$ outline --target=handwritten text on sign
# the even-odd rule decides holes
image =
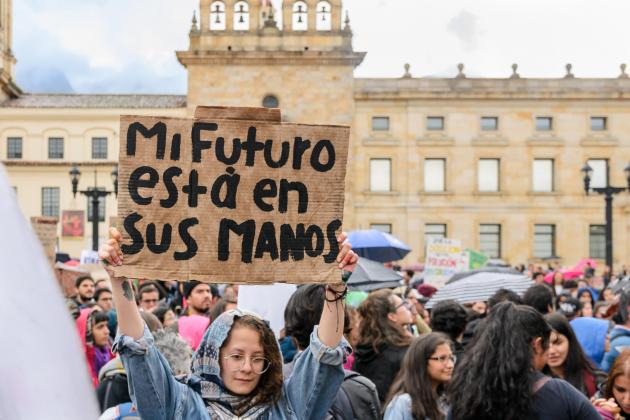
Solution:
[[[338,251],[336,239],[342,224],[345,173],[349,133],[348,127],[303,125],[267,121],[211,118],[206,114],[203,119],[183,119],[121,116],[120,187],[119,206],[125,265],[117,269],[117,275],[155,279],[200,280],[214,282],[266,283],[281,281],[295,283],[339,281],[339,274],[334,264]]]

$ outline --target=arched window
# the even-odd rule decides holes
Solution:
[[[266,96],[265,96],[262,103],[263,107],[268,108],[279,108],[279,101],[277,97],[273,95],[268,95]]]
[[[294,3],[293,8],[292,29],[295,31],[306,31],[308,28],[308,7],[304,1],[298,1]]]
[[[240,30],[245,31],[249,30],[250,21],[249,18],[249,7],[247,1],[238,1],[234,7],[234,25],[233,23],[234,30]]]
[[[330,31],[332,28],[332,21],[331,6],[329,2],[325,1],[320,1],[317,5],[317,9],[316,30],[321,31]]]
[[[211,4],[210,11],[210,30],[226,30],[226,23],[225,4],[221,1],[216,1]]]

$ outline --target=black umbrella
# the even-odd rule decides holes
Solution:
[[[497,273],[510,274],[521,275],[522,273],[517,270],[512,268],[499,267],[493,266],[495,267],[484,267],[477,269],[459,273],[453,275],[447,280],[446,284],[449,284],[458,280],[469,277],[472,275],[479,273]]]
[[[494,271],[483,271],[469,272],[466,277],[461,277],[455,281],[450,281],[433,295],[430,301],[426,304],[426,308],[430,309],[438,302],[446,300],[455,300],[462,304],[480,301],[486,301],[495,293],[502,288],[511,290],[517,294],[521,295],[534,283],[533,280],[525,276],[521,272],[510,273]]]
[[[354,270],[347,283],[349,290],[354,291],[369,291],[387,288],[394,288],[401,285],[402,276],[380,263],[364,258],[359,258],[357,265]]]

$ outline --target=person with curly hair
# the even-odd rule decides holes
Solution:
[[[342,366],[345,357],[343,297],[347,287],[343,284],[326,285],[325,295],[329,310],[322,311],[321,317],[311,336],[311,343],[301,356],[290,377],[284,378],[282,371],[282,358],[277,340],[271,328],[257,315],[237,309],[222,313],[206,331],[199,347],[192,357],[191,375],[175,378],[166,360],[156,347],[153,338],[141,317],[128,279],[115,276],[112,267],[123,265],[123,255],[120,246],[122,239],[120,232],[111,228],[110,238],[99,254],[112,280],[112,289],[118,313],[119,333],[114,345],[119,353],[128,374],[130,394],[141,418],[152,419],[203,419],[222,420],[241,418],[265,420],[276,419],[321,419],[329,408],[344,378]],[[337,262],[339,269],[353,271],[358,258],[346,241],[347,235],[342,234],[338,237],[339,251]]]
[[[413,323],[413,317],[408,302],[404,301],[390,289],[383,289],[371,293],[358,309],[361,320],[359,330],[359,341],[355,353],[355,361],[354,370],[369,379],[376,385],[381,403],[385,400],[390,387],[400,368],[404,356],[413,337],[408,327]]]
[[[540,371],[546,364],[550,337],[552,330],[542,314],[531,307],[503,301],[492,309],[456,369],[447,392],[448,398],[451,406],[447,418],[455,420],[507,419],[514,420],[536,419],[543,420],[601,420],[600,416],[586,397],[564,380],[545,377]]]
[[[432,332],[414,339],[407,352],[400,370],[390,389],[384,416],[384,420],[405,420],[422,419],[443,420],[446,414],[445,387],[451,378],[455,364],[456,358],[453,352],[452,342],[446,334]]]

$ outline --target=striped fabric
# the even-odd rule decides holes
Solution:
[[[445,300],[455,300],[462,304],[480,301],[486,301],[498,290],[502,288],[509,289],[520,295],[533,284],[533,280],[520,274],[516,274],[485,272],[478,272],[470,276],[453,282],[438,290],[426,306],[430,310],[437,302]]]

